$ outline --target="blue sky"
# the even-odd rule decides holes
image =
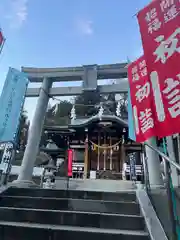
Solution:
[[[106,64],[115,63],[127,60],[127,57],[132,60],[139,56],[142,50],[139,30],[135,14],[152,0],[57,0],[0,0],[0,24],[7,39],[2,53],[0,57],[0,73],[1,77],[0,84],[0,91],[1,91],[9,66],[19,69],[21,66],[44,67],[50,67],[73,66],[85,64]],[[29,113],[30,120],[32,119],[34,104],[36,100],[28,99],[25,106]]]

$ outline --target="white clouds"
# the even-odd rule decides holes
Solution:
[[[93,22],[91,20],[83,19],[77,19],[75,23],[75,26],[77,30],[80,34],[89,36],[93,35],[94,31],[93,26]]]
[[[8,19],[10,26],[10,27],[14,28],[18,28],[22,27],[22,26],[25,22],[27,18],[28,13],[28,9],[27,4],[28,4],[28,0],[9,0],[9,3],[7,7],[7,13],[5,17]]]

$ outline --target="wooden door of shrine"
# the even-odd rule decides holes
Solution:
[[[121,141],[115,136],[111,134],[113,133],[106,131],[99,131],[91,138],[90,153],[90,170],[103,171],[121,172],[122,167],[121,158],[121,150],[120,152],[121,146]]]

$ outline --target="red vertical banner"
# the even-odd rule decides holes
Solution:
[[[71,177],[72,177],[72,169],[73,155],[73,150],[72,149],[68,149],[68,176]]]
[[[180,133],[180,0],[158,0],[152,2],[138,13],[138,18],[144,51],[145,59],[146,59],[150,82],[152,87],[153,101],[156,125],[156,136],[163,137],[171,135],[176,133]]]
[[[136,139],[137,142],[143,142],[149,138],[156,135],[155,134],[155,128],[154,115],[152,105],[152,98],[153,100],[152,90],[148,74],[146,63],[144,56],[142,56],[137,60],[129,65],[128,68],[128,76],[130,87],[130,91],[132,107],[134,120]]]

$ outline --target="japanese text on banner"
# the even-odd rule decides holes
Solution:
[[[138,18],[145,56],[152,86],[152,93],[154,97],[155,118],[157,129],[157,137],[163,137],[180,132],[180,70],[179,66],[180,58],[180,0],[160,0],[151,2],[148,6],[139,12]]]
[[[134,119],[136,137],[136,141],[139,142],[143,142],[149,138],[155,135],[155,125],[153,115],[152,107],[151,105],[152,99],[151,87],[148,75],[145,58],[143,56],[136,61],[129,65],[128,70],[128,77],[130,85],[130,89],[132,106]]]

